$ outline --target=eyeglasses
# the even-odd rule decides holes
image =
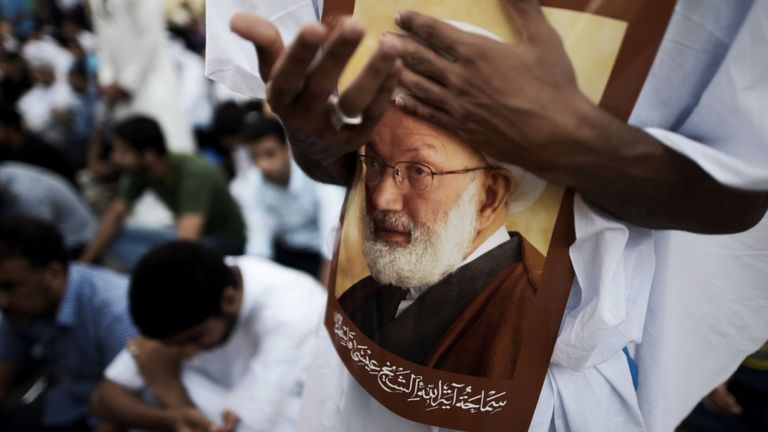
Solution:
[[[428,190],[431,186],[435,176],[470,173],[474,171],[494,168],[491,166],[485,166],[458,170],[444,171],[435,171],[427,165],[422,163],[409,161],[401,161],[391,165],[386,164],[378,158],[366,155],[358,155],[363,168],[363,178],[366,184],[370,186],[375,186],[379,184],[383,178],[387,168],[392,169],[394,180],[398,186],[407,186],[410,190],[419,192]]]

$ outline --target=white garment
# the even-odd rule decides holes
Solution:
[[[295,430],[295,423],[308,364],[315,347],[315,334],[321,322],[325,300],[325,290],[312,278],[300,272],[254,257],[227,258],[228,264],[239,266],[243,279],[243,301],[236,325],[225,344],[215,349],[199,353],[185,362],[182,367],[182,381],[193,402],[210,421],[219,422],[223,411],[228,409],[234,411],[240,420],[238,431],[286,432]],[[127,350],[123,350],[106,369],[105,377],[134,392],[146,391],[144,381],[133,358]]]
[[[194,141],[188,119],[181,103],[181,95],[178,83],[178,76],[172,67],[161,2],[154,0],[90,0],[92,22],[95,30],[99,63],[98,73],[100,85],[117,84],[131,95],[131,100],[116,107],[115,116],[117,120],[136,114],[146,115],[156,120],[161,126],[169,149],[174,152],[193,152]]]
[[[710,389],[725,379],[751,351],[756,350],[766,339],[768,292],[761,285],[766,280],[768,233],[764,223],[747,233],[727,236],[707,236],[641,229],[594,210],[577,195],[574,208],[577,240],[570,251],[576,274],[563,325],[530,429],[567,431],[626,430],[670,431]],[[768,2],[680,0],[655,63],[630,122],[647,130],[665,144],[691,158],[721,182],[743,188],[768,190],[768,124],[764,117],[768,109],[768,57],[760,55],[768,39]],[[302,427],[307,430],[429,430],[387,412],[357,385],[339,361],[327,336],[322,339],[305,396]],[[295,35],[299,23],[314,19],[312,1],[264,2],[230,0],[226,6],[217,0],[218,13],[208,15],[209,46],[219,54],[208,58],[207,74],[233,89],[255,97],[263,93],[255,57],[228,31],[228,19],[235,10],[250,11],[272,18],[288,41]],[[640,390],[638,401],[621,348],[639,342]]]
[[[50,86],[37,83],[24,94],[17,102],[17,108],[26,126],[30,131],[42,135],[54,144],[61,144],[65,139],[65,125],[55,118],[54,111],[64,112],[73,109],[78,100],[68,81],[68,72],[74,62],[74,58],[71,53],[51,40],[46,39],[27,42],[22,49],[22,56],[32,66],[50,68],[54,75],[54,81]]]
[[[308,177],[296,163],[292,161],[289,183],[286,188],[266,180],[259,170],[252,166],[245,178],[230,186],[231,193],[238,200],[245,216],[248,233],[247,253],[271,258],[273,254],[272,240],[278,238],[292,248],[315,251],[330,259],[332,252],[327,249],[327,237],[339,220],[346,190],[341,187],[317,182]]]
[[[179,78],[181,93],[181,103],[184,108],[191,123],[196,128],[208,128],[213,114],[213,108],[209,94],[209,81],[204,74],[204,61],[198,54],[186,48],[181,40],[171,40],[171,53]]]

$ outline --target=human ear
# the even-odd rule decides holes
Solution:
[[[481,203],[478,212],[478,229],[484,229],[488,224],[492,222],[500,210],[505,207],[508,197],[513,193],[517,186],[516,182],[510,173],[504,170],[498,169],[490,169],[482,180]]]
[[[242,298],[242,291],[237,289],[235,286],[228,286],[222,291],[221,305],[221,309],[223,313],[230,314],[237,314],[239,311],[240,305]]]
[[[46,285],[57,292],[63,292],[66,285],[67,272],[65,266],[61,262],[53,261],[47,265],[43,273],[43,279]]]

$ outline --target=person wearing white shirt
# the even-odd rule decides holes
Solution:
[[[330,257],[327,244],[333,228],[339,220],[345,192],[341,187],[319,183],[309,178],[293,160],[282,126],[276,118],[262,117],[252,122],[246,122],[241,138],[249,150],[255,168],[250,175],[249,185],[242,188],[240,195],[248,229],[248,253],[268,257],[281,264],[304,271],[312,275],[321,276],[326,262]]]
[[[765,121],[768,62],[754,52],[767,41],[768,3],[750,0],[722,3],[680,0],[630,121],[631,127],[621,124],[593,105],[581,102],[572,80],[558,39],[543,21],[536,1],[519,0],[505,2],[526,33],[536,35],[513,49],[475,37],[471,48],[461,51],[472,61],[448,64],[439,56],[444,50],[419,48],[407,41],[383,41],[376,61],[385,69],[399,54],[407,70],[398,77],[402,87],[413,90],[428,73],[477,67],[466,72],[475,79],[433,81],[398,101],[403,107],[469,139],[470,144],[506,159],[517,154],[516,162],[552,181],[575,189],[576,243],[569,249],[577,276],[531,430],[672,430],[703,396],[733,372],[743,358],[763,344],[768,300],[765,290],[768,226],[764,218],[768,185],[768,132]],[[389,413],[354,381],[326,338],[316,357],[315,372],[308,383],[302,420],[305,430],[430,430]],[[238,16],[232,26],[241,35],[260,45],[261,65],[235,42],[222,35],[233,11],[251,2],[234,0],[220,13],[231,12],[217,23],[209,15],[209,46],[219,48],[207,67],[209,75],[255,98],[264,90],[258,67],[266,76],[280,47],[266,28],[258,18]],[[286,41],[291,41],[304,23],[317,19],[317,2],[307,1],[261,3],[256,11],[279,27]],[[328,119],[311,131],[312,140],[292,142],[297,159],[306,156],[307,166],[336,168],[332,161],[353,148],[329,140],[333,126]],[[401,14],[401,28],[418,36],[426,28],[435,44],[462,41],[463,34],[420,15]],[[305,27],[293,49],[313,52],[328,36],[315,27]],[[621,348],[638,343],[639,390],[635,392]],[[357,43],[362,33],[358,23],[342,24],[336,46],[343,50]],[[373,87],[386,94],[385,77],[368,72],[366,93]],[[513,97],[529,114],[518,116],[502,109]],[[303,102],[304,127],[314,121],[308,99],[292,97]],[[535,60],[515,56],[534,53],[558,67],[536,66]],[[508,66],[526,64],[533,75],[509,71]],[[499,139],[516,127],[525,139]],[[465,108],[463,119],[438,108]],[[506,131],[476,127],[489,119]],[[340,181],[336,174],[323,172],[314,175],[328,181]],[[328,105],[324,94],[314,101],[319,107]],[[529,118],[537,112],[537,122],[503,120]],[[740,234],[709,236],[703,233],[732,233],[750,229]],[[594,139],[577,140],[586,132]],[[279,88],[275,74],[271,89]]]
[[[142,114],[154,118],[159,122],[168,142],[169,149],[176,153],[193,152],[195,144],[191,127],[182,103],[182,95],[179,85],[179,76],[174,69],[164,20],[162,3],[154,0],[89,0],[88,5],[96,36],[96,50],[98,58],[98,80],[104,98],[115,105],[115,119],[121,120],[132,115]]]
[[[221,422],[223,426],[238,424],[238,431],[294,431],[308,363],[314,348],[314,338],[321,321],[324,302],[324,290],[315,280],[301,273],[256,257],[222,258],[202,245],[185,242],[173,242],[155,249],[142,259],[132,277],[130,295],[131,314],[143,337],[129,343],[105,371],[105,378],[94,395],[94,409],[104,421],[124,427],[154,430],[180,426],[209,426]],[[160,408],[149,402],[160,402]]]

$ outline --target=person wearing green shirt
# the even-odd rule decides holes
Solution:
[[[117,261],[120,266],[132,267],[148,248],[175,238],[186,240],[198,240],[226,255],[242,255],[245,242],[245,226],[239,207],[230,194],[225,176],[198,156],[168,153],[162,130],[156,121],[144,116],[135,116],[125,120],[115,127],[111,161],[121,172],[117,196],[102,217],[99,229],[83,253],[81,261],[92,262],[100,257],[109,249],[123,249],[131,252],[121,254],[123,259]],[[176,219],[175,232],[170,235],[167,230],[123,228],[122,224],[132,205],[147,189],[153,191],[173,213]]]

